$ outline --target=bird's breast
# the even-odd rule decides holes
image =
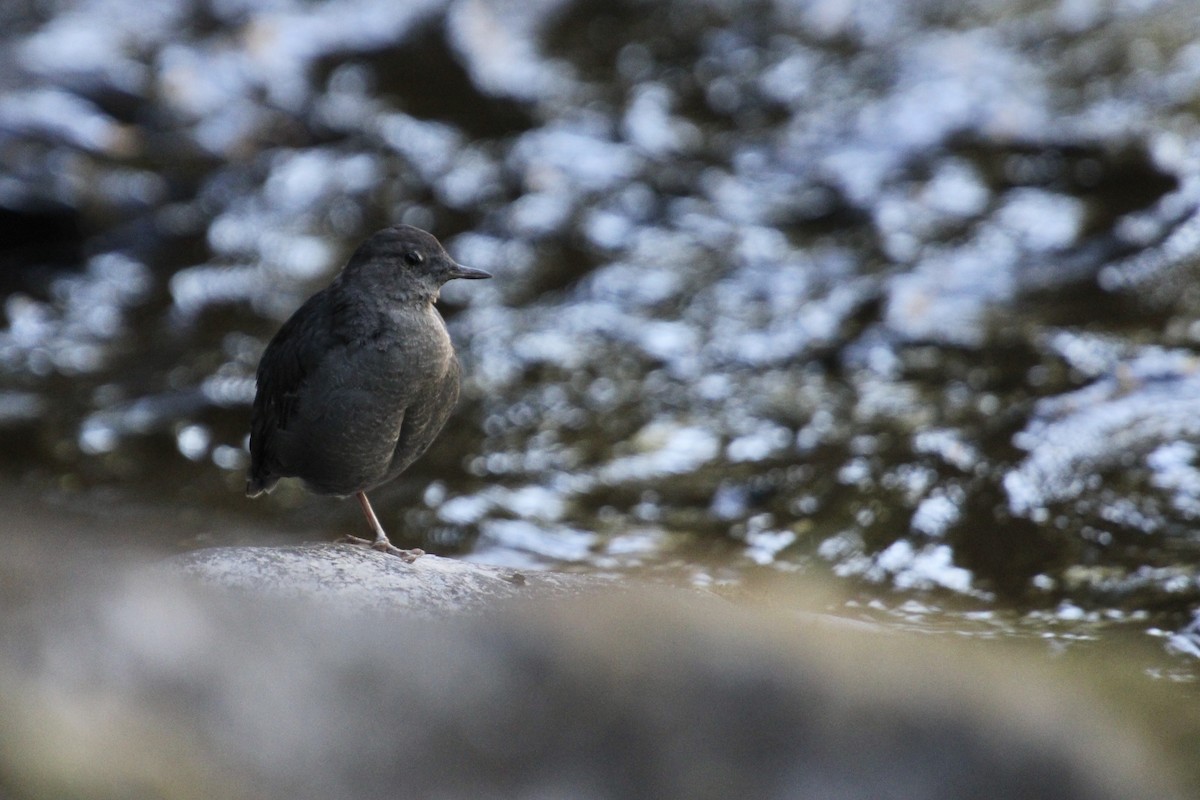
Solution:
[[[434,307],[428,306],[419,310],[406,308],[389,310],[388,331],[381,339],[382,345],[378,350],[383,368],[378,373],[390,387],[406,392],[422,385],[438,384],[453,371],[455,363],[454,349],[444,321]]]

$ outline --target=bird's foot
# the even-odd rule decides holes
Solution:
[[[370,543],[371,547],[376,550],[396,556],[400,558],[407,563],[412,563],[420,557],[426,554],[420,547],[409,550],[398,548],[389,541],[385,540]]]
[[[397,556],[407,563],[411,563],[426,554],[422,549],[416,548],[409,550],[398,548],[386,539],[371,540],[351,535],[346,535],[336,540],[338,542],[370,547],[375,550]]]

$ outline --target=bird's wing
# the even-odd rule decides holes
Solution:
[[[408,408],[399,430],[389,470],[389,477],[395,477],[423,454],[442,430],[458,400],[460,389],[460,367],[456,358],[452,358],[449,373],[431,395],[423,402]]]
[[[287,429],[289,420],[295,411],[299,393],[308,376],[339,342],[333,334],[332,313],[328,299],[323,291],[311,297],[284,324],[269,343],[261,359],[257,373],[257,390],[252,413],[250,445],[251,455],[250,479],[265,484],[271,482],[270,466],[265,460],[274,431]]]

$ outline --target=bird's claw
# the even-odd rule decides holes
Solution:
[[[407,563],[412,563],[425,554],[425,551],[419,548],[415,548],[410,550],[401,549],[392,544],[388,540],[371,542],[371,547],[375,550],[397,556]]]
[[[345,535],[335,541],[339,543],[345,543],[369,547],[375,550],[400,557],[405,563],[412,563],[426,553],[422,549],[416,548],[410,550],[400,549],[387,540],[378,540],[374,541],[351,535]]]

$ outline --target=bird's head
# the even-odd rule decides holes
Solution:
[[[490,274],[482,270],[463,266],[454,261],[434,236],[418,228],[406,225],[398,225],[380,230],[360,245],[348,262],[341,277],[342,282],[348,281],[398,300],[436,300],[442,285],[453,279],[476,279],[491,278]]]

